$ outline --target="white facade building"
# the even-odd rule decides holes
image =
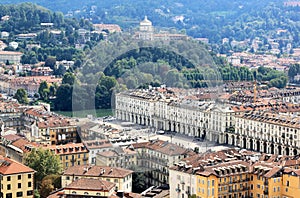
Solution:
[[[222,142],[224,138],[220,137],[220,132],[223,132],[233,124],[234,120],[234,112],[228,106],[214,103],[213,101],[206,102],[193,100],[183,100],[173,95],[164,95],[154,91],[148,90],[137,90],[121,93],[116,95],[116,117],[120,119],[143,125],[154,127],[159,130],[171,131],[190,136],[197,137],[211,141]]]

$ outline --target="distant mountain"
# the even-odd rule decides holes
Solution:
[[[92,3],[94,1],[90,0],[83,1],[77,0],[1,0],[0,4],[14,4],[28,2],[34,3],[42,6],[54,11],[60,11],[64,13],[70,10],[80,9],[81,8],[87,5]]]
[[[277,31],[282,28],[288,31],[279,38],[290,39],[295,45],[299,46],[300,18],[300,8],[284,6],[284,0],[234,0],[230,1],[226,0],[209,0],[154,0],[150,1],[146,0],[88,0],[84,1],[80,0],[31,0],[30,2],[36,3],[54,11],[60,11],[69,16],[74,17],[82,17],[90,19],[93,23],[117,23],[124,29],[137,27],[139,21],[146,15],[157,29],[170,28],[186,31],[188,35],[195,37],[204,37],[209,38],[212,43],[220,43],[224,37],[233,40],[238,40],[253,39],[258,36],[266,40],[269,38],[278,38]],[[30,0],[1,0],[0,4],[25,2]]]

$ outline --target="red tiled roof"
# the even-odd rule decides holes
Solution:
[[[0,157],[0,173],[4,175],[16,174],[25,173],[29,173],[34,172],[34,170],[20,163],[8,158],[1,156]]]
[[[21,138],[23,138],[18,135],[14,134],[8,134],[10,135],[6,135],[2,136],[3,139],[13,142]]]
[[[103,177],[118,178],[122,178],[127,176],[133,173],[133,171],[126,169],[116,167],[96,166],[71,166],[73,167],[69,167],[65,170],[63,175],[71,175],[86,176]]]
[[[178,155],[182,155],[186,153],[187,151],[188,150],[184,148],[172,143],[165,141],[159,140],[156,140],[152,141],[144,143],[137,143],[133,144],[133,147],[136,148],[146,148],[157,151],[158,152],[164,153],[164,154],[172,156]]]
[[[42,148],[46,149],[50,149],[48,150],[54,151],[55,154],[60,155],[64,155],[80,153],[88,153],[88,149],[86,147],[83,143],[67,143],[69,144],[61,145],[54,145],[48,146],[50,145],[46,145]]]
[[[25,153],[30,151],[32,150],[27,148],[36,148],[40,146],[39,144],[33,142],[29,142],[29,141],[23,138],[22,138],[20,139],[19,139],[12,143],[12,145],[20,149]]]
[[[90,190],[94,191],[107,192],[114,188],[116,184],[111,182],[106,181],[97,179],[86,178],[82,178],[72,182],[72,183],[65,187],[65,190],[73,189],[76,190]]]
[[[270,178],[280,171],[281,169],[282,168],[276,166],[274,167],[264,175],[265,177]]]
[[[89,149],[94,149],[105,148],[112,147],[112,145],[110,141],[106,140],[91,140],[87,141],[84,141],[85,146]]]
[[[20,55],[20,56],[24,53],[19,52],[9,51],[0,51],[0,55]]]

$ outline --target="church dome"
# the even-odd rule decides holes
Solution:
[[[143,26],[152,26],[152,22],[149,20],[148,20],[147,16],[145,16],[144,20],[140,22],[140,25]]]

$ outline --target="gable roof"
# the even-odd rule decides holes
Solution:
[[[0,157],[0,174],[5,175],[17,174],[26,173],[30,173],[35,172],[34,170],[20,163],[8,158],[1,156]]]

